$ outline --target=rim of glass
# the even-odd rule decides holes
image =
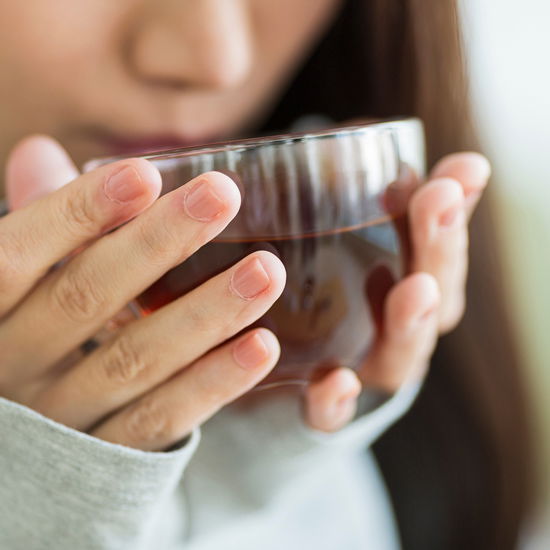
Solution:
[[[204,154],[210,154],[257,149],[267,146],[278,145],[301,142],[366,133],[374,133],[387,130],[398,129],[402,126],[416,126],[422,124],[420,119],[416,117],[392,117],[381,119],[372,119],[364,123],[358,124],[337,126],[321,130],[287,133],[265,136],[231,140],[178,148],[164,149],[142,152],[135,155],[119,155],[94,159],[88,162],[100,161],[109,162],[129,158],[144,158],[150,160],[161,160],[173,158],[196,156]]]

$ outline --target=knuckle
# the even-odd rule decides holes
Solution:
[[[206,306],[193,300],[188,305],[186,313],[189,322],[196,333],[203,335],[212,332],[212,328],[216,325],[215,319],[208,313]]]
[[[195,398],[198,405],[203,411],[207,411],[209,416],[214,414],[220,409],[229,403],[235,400],[249,389],[254,376],[244,375],[240,368],[235,368],[232,366],[233,360],[228,357],[221,356],[217,358],[218,365],[212,370],[207,365],[203,365],[204,368],[196,370],[194,374],[189,380],[192,385],[192,394]],[[225,373],[222,379],[216,374],[220,372]],[[220,367],[226,366],[222,371]]]
[[[0,293],[16,281],[21,272],[20,266],[20,260],[24,255],[24,246],[21,239],[18,239],[8,235],[0,235]]]
[[[177,426],[174,420],[153,396],[148,396],[130,408],[126,420],[125,429],[130,441],[137,443],[165,444],[178,439]]]
[[[97,221],[93,206],[90,201],[85,192],[81,191],[74,194],[68,194],[65,200],[61,205],[61,211],[63,218],[67,221],[69,229],[79,235],[83,233],[88,234],[94,231],[97,225]]]
[[[250,303],[244,303],[240,305],[240,309],[235,312],[232,316],[228,316],[222,320],[222,329],[227,337],[234,335],[243,328],[258,320],[263,314],[254,309],[249,308]]]
[[[239,392],[235,390],[234,386],[229,379],[224,380],[224,384],[213,384],[210,378],[198,375],[194,381],[194,395],[200,396],[201,407],[209,411],[210,414],[213,414],[226,404],[233,400]]]
[[[137,349],[137,348],[127,336],[122,336],[114,341],[105,354],[101,371],[104,377],[108,382],[110,386],[120,387],[126,385],[139,377],[142,373],[150,371],[149,366],[141,353]]]
[[[230,401],[234,394],[237,393],[234,388],[231,377],[227,377],[222,383],[217,383],[207,376],[197,376],[195,380],[195,394],[199,396],[203,404],[211,411],[215,411]]]
[[[156,221],[155,223],[140,223],[138,236],[141,252],[148,262],[161,265],[172,263],[181,256],[183,256],[182,248],[185,248],[185,245],[180,244],[163,222]]]
[[[54,285],[51,295],[56,309],[60,311],[69,319],[80,323],[92,321],[104,310],[106,303],[105,298],[91,277],[82,270],[69,269],[59,277]]]
[[[187,314],[188,320],[195,333],[203,336],[207,336],[217,341],[224,341],[234,335],[244,326],[233,312],[224,307],[219,301],[216,308],[207,307],[206,302],[193,301],[188,305]]]

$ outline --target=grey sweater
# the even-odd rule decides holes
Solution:
[[[399,544],[387,495],[368,446],[409,407],[419,388],[410,384],[381,404],[367,395],[363,396],[362,412],[354,422],[339,433],[327,435],[305,428],[301,419],[298,400],[295,396],[267,398],[247,410],[235,405],[226,408],[169,453],[149,453],[107,443],[60,425],[21,405],[0,398],[0,546],[2,550],[64,549],[193,550],[357,549],[396,550]]]

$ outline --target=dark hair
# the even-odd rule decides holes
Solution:
[[[485,198],[471,224],[471,264],[466,315],[458,328],[439,342],[426,383],[412,410],[377,442],[374,449],[393,502],[404,549],[486,550],[515,548],[530,502],[532,456],[526,399],[512,333],[509,326],[491,215],[491,203]],[[429,165],[446,153],[477,148],[470,115],[456,0],[347,0],[338,17],[280,101],[263,130],[282,129],[304,113],[323,113],[338,121],[364,116],[416,115],[424,120],[427,132]]]

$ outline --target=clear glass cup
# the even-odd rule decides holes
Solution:
[[[203,172],[215,170],[228,174],[237,184],[242,194],[242,205],[237,216],[220,235],[179,266],[169,272],[137,298],[134,308],[140,315],[146,315],[187,292],[255,250],[269,250],[281,259],[287,269],[287,284],[282,295],[268,312],[252,326],[266,326],[278,336],[282,350],[279,364],[260,386],[266,387],[283,383],[303,383],[326,370],[341,365],[359,369],[375,339],[380,325],[384,298],[390,287],[408,271],[409,247],[406,212],[409,199],[424,176],[425,166],[423,126],[417,118],[370,122],[366,124],[307,133],[291,134],[137,155],[153,162],[162,174],[164,194],[182,185]],[[86,171],[116,158],[92,160],[85,167]]]

